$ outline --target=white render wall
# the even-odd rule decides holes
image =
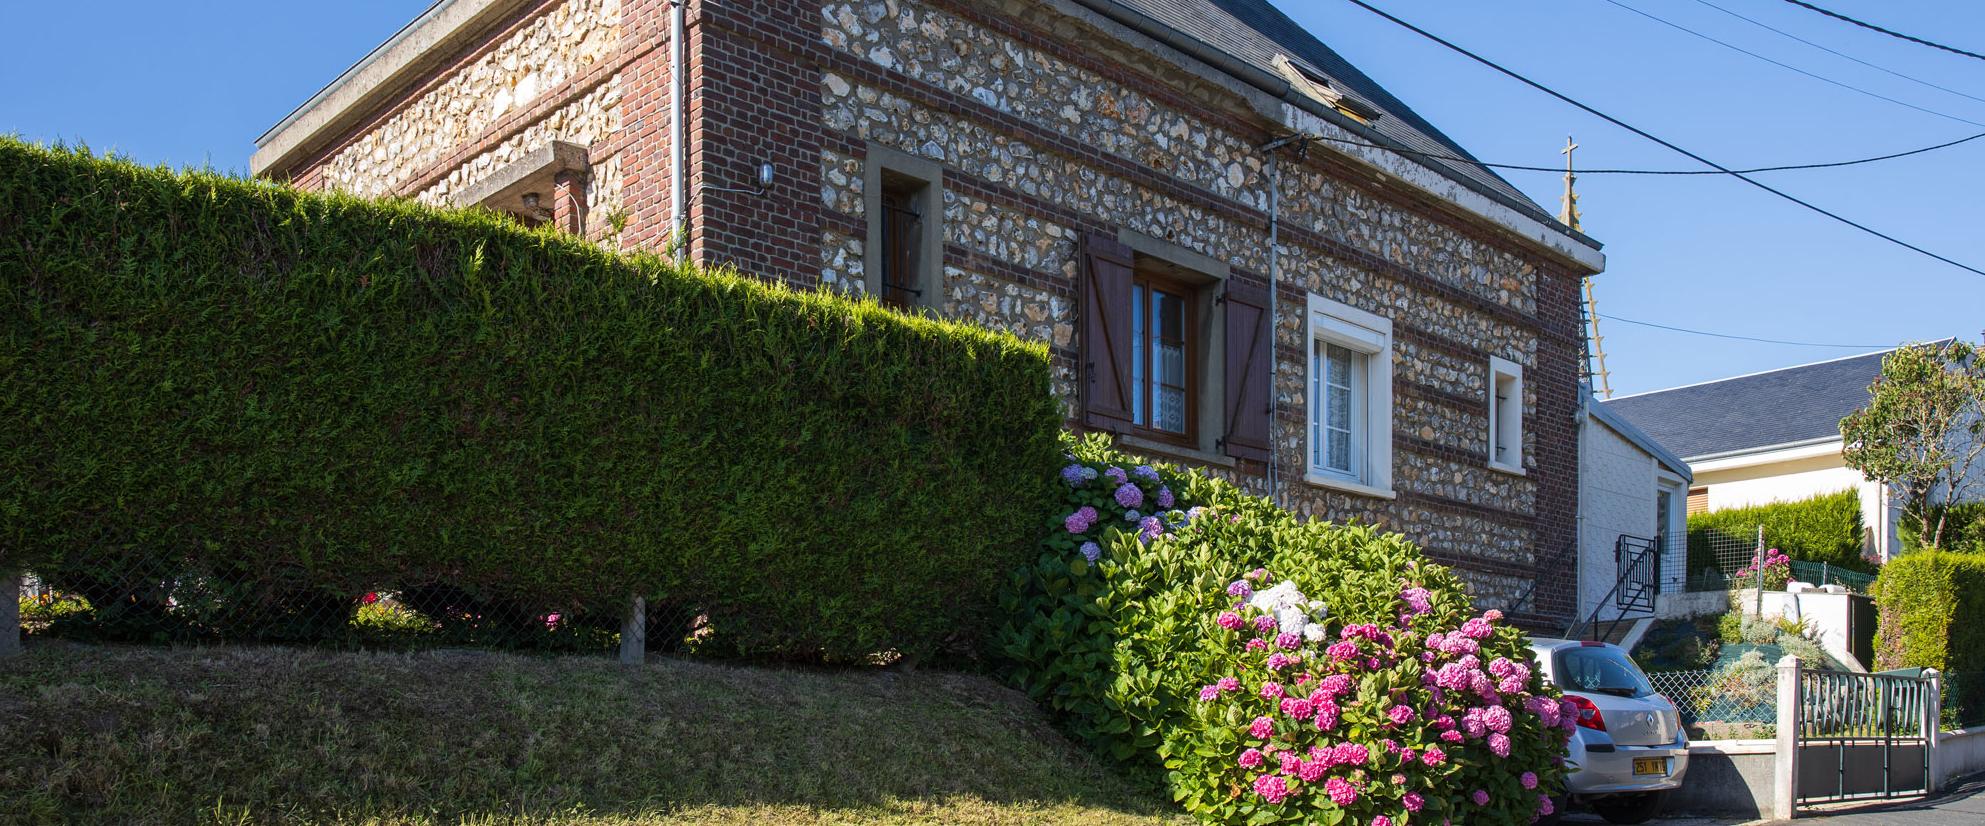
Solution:
[[[1880,549],[1886,559],[1900,552],[1900,542],[1895,533],[1896,515],[1888,505],[1884,485],[1866,480],[1859,472],[1844,465],[1837,442],[1828,445],[1761,455],[1735,460],[1715,460],[1694,463],[1695,487],[1708,487],[1708,505],[1711,511],[1804,499],[1851,489],[1859,495],[1864,526],[1863,541],[1864,553]]]
[[[1618,576],[1615,546],[1621,534],[1652,538],[1658,531],[1656,523],[1656,494],[1658,487],[1658,460],[1596,417],[1588,417],[1581,439],[1579,455],[1580,502],[1579,617],[1587,617],[1612,590]],[[1679,494],[1672,504],[1678,512],[1686,506]]]

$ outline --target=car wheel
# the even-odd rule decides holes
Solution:
[[[1592,804],[1594,811],[1607,821],[1614,824],[1638,824],[1647,822],[1660,812],[1663,796],[1660,792],[1648,792],[1631,795],[1617,795],[1595,799]]]

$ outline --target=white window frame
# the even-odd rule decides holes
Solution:
[[[1304,477],[1309,484],[1365,496],[1394,499],[1392,456],[1393,414],[1393,332],[1391,319],[1310,293],[1307,297],[1304,399],[1308,410],[1305,430]],[[1350,475],[1317,464],[1316,434],[1323,414],[1315,389],[1318,384],[1316,351],[1319,343],[1337,344],[1365,356],[1362,380],[1364,402],[1360,459],[1353,459],[1358,469]],[[1354,416],[1354,430],[1360,430]]]
[[[1485,388],[1485,400],[1488,417],[1488,426],[1486,436],[1486,459],[1489,468],[1517,475],[1524,475],[1524,426],[1523,415],[1525,386],[1522,366],[1510,360],[1491,355],[1489,359]],[[1498,388],[1506,379],[1509,383],[1509,390],[1502,405],[1498,401]],[[1497,459],[1498,447],[1506,447],[1505,459]]]

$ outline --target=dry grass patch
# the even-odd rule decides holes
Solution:
[[[628,671],[599,658],[521,656],[480,652],[348,653],[270,648],[153,649],[46,644],[0,670],[0,822],[349,824],[353,826],[558,824],[612,826],[688,823],[1015,823],[1156,824],[1181,820],[1162,798],[1095,761],[1052,731],[1024,697],[978,677],[938,673],[773,670],[667,661]]]

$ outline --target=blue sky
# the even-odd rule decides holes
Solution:
[[[80,141],[146,162],[244,171],[256,136],[423,9],[427,0],[352,0],[311,4],[213,0],[173,3],[109,1],[92,3],[11,3],[5,15],[18,37],[0,83],[0,130],[38,140]],[[1644,321],[1756,337],[1862,345],[1956,336],[1977,339],[1985,322],[1985,279],[1896,248],[1729,179],[1592,177],[1578,182],[1586,230],[1606,244],[1610,267],[1597,283],[1601,313]],[[1757,166],[1838,160],[1909,149],[1985,131],[1985,127],[1931,115],[1841,89],[1689,36],[1602,0],[1376,0],[1380,6],[1577,98],[1727,165]],[[1581,167],[1691,168],[1691,162],[1466,61],[1341,0],[1279,0],[1282,8],[1485,161],[1552,166],[1567,135],[1577,137]],[[1985,99],[1985,64],[1855,29],[1776,0],[1617,0],[1786,63],[1913,104],[1985,125],[1985,102],[1923,87],[1779,36],[1709,7],[1706,1],[1890,69]],[[1848,169],[1759,175],[1780,188],[1951,257],[1984,268],[1985,139],[1941,152]],[[1799,347],[1719,340],[1601,320],[1615,390],[1628,393],[1851,354],[1859,349]],[[1985,3],[1828,0],[1828,8],[1985,53]],[[1552,174],[1509,172],[1504,175],[1554,211],[1561,182]]]

